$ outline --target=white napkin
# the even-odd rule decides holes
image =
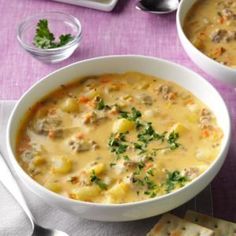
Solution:
[[[30,191],[17,179],[30,209],[32,213],[40,224],[49,228],[55,228],[66,232],[72,236],[142,236],[146,234],[158,220],[158,217],[154,217],[147,219],[138,221],[119,223],[112,223],[91,221],[70,215],[46,204],[43,200]],[[24,213],[11,195],[6,190],[0,182],[0,236],[30,236],[32,231],[30,222]],[[183,214],[186,210],[190,208],[194,210],[203,209],[203,213],[212,214],[212,206],[210,188],[208,188],[191,201],[187,203],[175,210],[175,213]],[[5,139],[7,121],[14,105],[14,101],[0,101],[0,149],[7,160],[6,141],[6,137]]]

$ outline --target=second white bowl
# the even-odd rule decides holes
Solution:
[[[216,79],[220,80],[236,87],[236,69],[231,68],[227,66],[223,65],[208,57],[196,48],[189,40],[186,36],[183,30],[183,28],[184,20],[188,12],[197,0],[191,0],[193,1],[186,0],[182,0],[178,8],[176,20],[178,35],[183,47],[188,55],[195,64],[204,71],[208,74],[212,76]]]

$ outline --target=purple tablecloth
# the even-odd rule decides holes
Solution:
[[[44,76],[58,68],[83,59],[104,55],[119,54],[134,54],[149,55],[167,59],[184,65],[201,74],[215,86],[220,92],[226,101],[232,117],[233,135],[230,150],[226,161],[220,172],[214,180],[212,185],[213,193],[214,215],[220,217],[230,220],[236,221],[236,127],[236,92],[233,87],[229,87],[211,78],[198,69],[189,59],[180,44],[177,35],[175,24],[175,14],[164,16],[149,15],[136,10],[134,6],[136,1],[132,0],[119,0],[117,5],[112,13],[107,13],[89,9],[43,0],[12,0],[8,1],[4,0],[0,0],[0,11],[1,15],[0,26],[0,99],[18,99],[31,85]],[[18,44],[16,37],[16,32],[17,24],[26,17],[36,13],[50,10],[55,10],[69,13],[79,18],[83,27],[83,36],[81,47],[76,51],[72,57],[62,63],[51,65],[46,65],[36,60],[22,50]]]

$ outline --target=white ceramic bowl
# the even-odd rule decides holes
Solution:
[[[177,13],[176,19],[178,35],[183,47],[188,55],[195,64],[197,65],[204,71],[215,78],[222,81],[234,86],[236,86],[236,69],[231,68],[227,66],[223,65],[212,59],[208,57],[195,47],[188,39],[185,34],[183,30],[183,25],[186,15],[195,2],[199,1],[197,0],[182,0],[179,6]]]
[[[86,60],[70,65],[50,74],[38,82],[27,91],[17,103],[10,117],[7,132],[7,143],[9,158],[18,176],[30,190],[42,198],[48,203],[75,215],[90,219],[102,221],[127,221],[145,218],[160,214],[168,211],[179,206],[192,198],[207,186],[212,180],[218,172],[224,161],[227,153],[230,141],[230,132],[231,128],[229,114],[226,106],[220,95],[208,82],[198,75],[191,71],[179,65],[163,60],[151,57],[137,56],[109,56]],[[63,197],[48,190],[36,182],[28,175],[24,171],[15,159],[15,144],[16,136],[21,120],[28,108],[45,95],[59,87],[61,84],[65,84],[85,76],[107,73],[123,73],[121,72],[134,71],[145,73],[168,80],[173,81],[189,90],[202,101],[207,104],[217,117],[218,122],[224,133],[221,149],[219,155],[206,172],[184,187],[172,193],[156,198],[140,202],[120,204],[117,205],[113,204],[107,205],[78,201]]]

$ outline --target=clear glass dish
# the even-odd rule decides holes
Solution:
[[[19,24],[17,32],[17,38],[21,46],[29,53],[34,57],[39,60],[45,63],[54,63],[59,62],[66,59],[71,56],[73,52],[77,49],[80,43],[81,39],[82,32],[82,28],[79,20],[71,15],[60,12],[45,12],[30,17],[25,20]],[[63,46],[55,48],[39,48],[34,45],[34,39],[38,22],[43,19],[47,19],[48,23],[49,30],[54,34],[56,41],[61,34],[71,34],[73,37],[73,39]]]

